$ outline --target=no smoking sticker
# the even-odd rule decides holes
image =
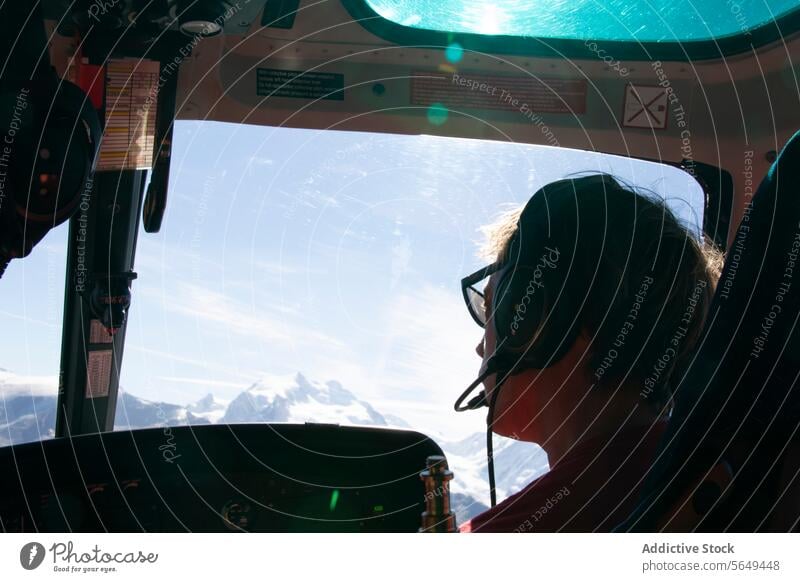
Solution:
[[[631,85],[626,88],[623,116],[623,127],[629,127],[655,129],[666,129],[668,114],[668,97],[667,92],[664,88],[657,86]]]

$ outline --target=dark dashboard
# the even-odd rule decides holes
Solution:
[[[425,489],[419,473],[426,468],[426,456],[443,454],[440,448],[426,436],[410,431],[309,424],[244,424],[173,427],[107,433],[43,441],[0,449],[0,468],[5,477],[0,485],[0,524],[4,532],[186,532],[244,531],[261,532],[416,532],[425,506]]]

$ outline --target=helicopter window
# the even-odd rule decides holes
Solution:
[[[367,28],[382,37],[407,44],[432,44],[446,46],[455,42],[478,51],[496,49],[508,54],[534,54],[566,51],[574,54],[587,41],[601,41],[625,44],[617,47],[617,59],[640,56],[651,60],[655,56],[677,60],[711,57],[748,50],[752,43],[763,44],[779,38],[781,31],[795,30],[800,20],[797,0],[717,0],[702,2],[690,0],[667,0],[649,1],[611,0],[604,2],[593,0],[483,0],[478,2],[461,0],[344,0],[346,8]],[[646,50],[641,54],[638,43],[647,43]]]
[[[523,204],[542,184],[582,172],[606,172],[665,197],[678,216],[698,234],[703,222],[704,192],[690,175],[669,165],[584,151],[483,140],[259,127],[204,121],[177,121],[175,129],[167,216],[159,234],[139,234],[132,293],[115,428],[226,422],[312,422],[409,427],[431,436],[444,447],[463,489],[477,499],[486,495],[481,417],[453,413],[453,400],[472,380],[480,364],[474,350],[481,336],[463,305],[459,280],[484,265],[476,255],[481,228],[510,205]],[[24,376],[46,376],[51,402],[39,406],[38,433],[28,431],[12,441],[33,440],[53,435],[65,257],[66,238],[63,226],[25,261],[12,264],[0,288],[5,300],[1,317],[6,339],[0,384],[7,386]],[[511,470],[499,486],[502,493],[514,492],[547,467],[546,458],[535,445],[498,439],[498,470],[520,466],[511,454],[533,461],[528,471]],[[23,406],[5,406],[9,418],[0,418],[0,439],[14,432],[14,422],[38,404],[28,397]]]
[[[44,439],[53,437],[55,429],[55,404],[58,391],[58,377],[63,311],[68,224],[58,225],[24,260],[12,261],[0,282],[0,327],[3,331],[2,354],[0,358],[0,446]]]
[[[169,208],[161,234],[140,236],[136,262],[137,273],[120,385],[128,394],[147,400],[174,403],[155,410],[162,425],[195,422],[309,421],[411,427],[440,441],[462,479],[485,483],[480,418],[452,413],[453,399],[472,379],[480,363],[474,352],[480,333],[463,307],[458,281],[482,265],[476,254],[480,226],[492,221],[505,205],[522,203],[543,184],[578,172],[605,171],[667,197],[675,210],[697,233],[702,223],[704,195],[696,181],[685,172],[663,164],[582,151],[481,140],[241,126],[212,122],[182,121],[175,126]],[[136,426],[141,412],[133,402],[121,397],[116,427]],[[545,457],[527,454],[538,463],[526,476],[547,467]],[[500,484],[508,492],[528,481]],[[484,485],[471,488],[475,497],[486,495]]]

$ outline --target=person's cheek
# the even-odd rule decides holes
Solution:
[[[505,381],[501,387],[496,401],[493,428],[495,433],[511,438],[520,439],[529,430],[530,426],[533,396],[527,384],[518,376],[512,376]]]
[[[506,385],[501,387],[495,404],[493,426],[493,432],[503,436],[509,437],[517,432],[519,422],[518,415],[518,411],[513,404],[514,400],[506,389]]]

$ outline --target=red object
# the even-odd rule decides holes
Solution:
[[[77,75],[76,84],[87,93],[92,104],[98,111],[102,110],[104,102],[105,86],[105,69],[101,66],[84,63],[79,63],[77,69]]]
[[[628,517],[638,501],[638,495],[666,426],[666,422],[659,422],[651,426],[623,429],[615,435],[588,440],[570,452],[546,474],[532,482],[522,490],[460,526],[460,533],[501,532],[513,533],[538,532],[608,532]]]

